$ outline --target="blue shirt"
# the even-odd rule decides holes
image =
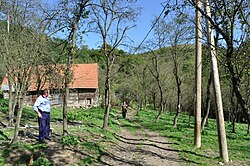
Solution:
[[[51,109],[49,98],[47,97],[43,97],[41,94],[36,100],[35,105],[34,103],[33,109],[36,111],[38,111],[38,109],[43,112],[50,112],[50,107]]]

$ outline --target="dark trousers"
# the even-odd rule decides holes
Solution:
[[[42,118],[39,118],[38,116],[39,132],[39,141],[43,141],[45,138],[49,138],[50,128],[50,114],[48,113],[41,112],[42,116]]]
[[[126,108],[122,108],[122,114],[123,118],[126,118],[127,109]]]

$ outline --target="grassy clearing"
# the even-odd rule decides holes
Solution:
[[[51,126],[54,130],[53,129],[53,134],[57,136],[59,145],[58,149],[67,147],[78,151],[85,157],[77,159],[77,165],[90,165],[95,162],[99,160],[100,156],[106,153],[108,148],[107,143],[112,141],[115,142],[116,140],[112,132],[119,132],[120,130],[119,126],[114,119],[115,113],[116,115],[116,110],[112,109],[110,110],[109,125],[109,130],[105,132],[102,128],[103,122],[104,109],[100,108],[84,109],[73,109],[68,111],[68,130],[70,135],[66,136],[62,136],[62,111],[59,107],[51,110]],[[1,144],[0,151],[0,165],[13,165],[14,161],[16,163],[14,165],[27,165],[30,158],[32,154],[39,153],[39,156],[34,159],[34,165],[54,165],[53,160],[46,150],[50,147],[46,144],[38,144],[35,139],[28,141],[19,141],[19,143],[14,145],[8,145],[9,141],[4,136],[0,135],[0,140]],[[21,124],[26,125],[37,126],[37,118],[35,113],[31,107],[26,107],[23,111],[22,119]],[[6,136],[10,139],[13,135],[13,129],[0,128],[0,132]],[[1,119],[4,119],[4,112],[1,111]],[[35,132],[38,134],[36,130],[32,130]],[[55,153],[57,153],[55,149]]]
[[[168,137],[170,142],[174,143],[172,148],[178,149],[180,155],[183,159],[195,164],[202,165],[217,165],[219,161],[223,161],[219,156],[219,149],[218,144],[217,129],[215,120],[209,118],[209,124],[205,128],[205,130],[202,134],[202,148],[198,149],[194,147],[194,142],[193,138],[194,136],[193,123],[194,121],[192,117],[191,117],[189,125],[189,117],[185,115],[181,115],[178,120],[178,124],[177,128],[173,128],[173,123],[174,115],[166,114],[163,115],[158,123],[154,123],[153,121],[158,113],[155,111],[147,111],[149,110],[139,112],[138,116],[135,117],[136,121],[147,128],[153,131],[157,132],[166,137]],[[237,124],[236,133],[230,133],[231,125],[226,122],[227,138],[229,157],[233,162],[233,164],[240,165],[250,165],[250,135],[246,135],[247,128],[247,124]]]

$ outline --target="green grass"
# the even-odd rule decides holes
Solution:
[[[224,161],[219,157],[219,150],[217,132],[216,121],[213,119],[209,119],[209,123],[202,134],[202,147],[198,149],[194,145],[194,133],[193,124],[194,120],[191,116],[190,125],[189,122],[189,117],[185,115],[181,115],[178,120],[178,124],[176,128],[173,127],[173,123],[174,115],[164,114],[163,115],[158,123],[154,123],[154,120],[158,112],[148,110],[139,112],[138,116],[135,117],[136,121],[151,130],[157,132],[166,137],[173,143],[173,148],[178,149],[180,157],[190,163],[194,163],[200,165],[217,165],[220,161]],[[231,133],[231,127],[226,121],[227,141],[229,156],[230,160],[237,164],[241,164],[250,165],[250,135],[246,135],[247,128],[247,124],[236,124],[236,133]]]
[[[102,129],[104,112],[104,109],[100,108],[82,109],[68,109],[68,128],[69,136],[62,136],[62,108],[53,108],[51,111],[51,127],[55,129],[53,132],[60,137],[59,143],[63,146],[68,146],[74,149],[80,149],[81,153],[87,154],[87,157],[79,160],[79,165],[87,165],[97,161],[101,155],[106,154],[108,148],[107,143],[111,141],[115,142],[116,140],[113,134],[115,132],[120,132],[120,128],[115,119],[114,118],[117,110],[111,108],[109,115],[109,121],[108,123],[109,129],[106,131]],[[17,159],[16,165],[26,165],[29,160],[32,153],[39,151],[45,151],[48,147],[46,144],[44,145],[37,144],[37,141],[30,142],[19,142],[13,145],[7,145],[10,141],[5,139],[4,135],[0,135],[0,141],[1,145],[0,150],[0,165],[9,165],[6,163],[6,159],[12,153],[14,148],[18,153],[23,154]],[[21,122],[23,125],[27,124],[37,126],[37,116],[31,107],[24,107]],[[41,153],[40,157],[35,159],[34,162],[37,165],[44,163],[49,166],[54,161],[47,161],[50,157],[45,153]],[[13,134],[13,129],[7,128],[0,129],[3,134],[9,138],[12,138]]]
[[[69,123],[68,130],[70,134],[69,136],[62,136],[62,108],[53,108],[51,112],[51,125],[54,129],[54,133],[60,137],[59,143],[63,146],[67,146],[74,149],[80,149],[81,153],[86,154],[86,157],[79,160],[79,165],[91,165],[99,160],[100,156],[108,152],[110,142],[116,143],[116,139],[114,133],[120,133],[120,127],[115,119],[118,109],[111,109],[109,115],[109,130],[106,131],[102,129],[104,112],[104,109],[100,108],[84,109],[72,109],[68,110],[68,117]],[[219,152],[216,123],[214,119],[209,119],[209,123],[202,134],[202,147],[198,149],[194,146],[194,138],[193,122],[194,120],[191,116],[190,125],[189,122],[189,117],[185,115],[181,115],[178,120],[178,124],[176,128],[172,127],[174,115],[164,113],[159,122],[155,123],[155,118],[158,112],[148,110],[146,111],[140,111],[138,115],[134,117],[136,122],[142,125],[146,128],[159,133],[167,138],[172,143],[172,147],[178,151],[181,158],[186,161],[191,165],[195,164],[200,165],[217,165],[222,160],[219,156]],[[231,159],[234,165],[250,165],[250,135],[246,134],[247,128],[247,124],[236,124],[236,133],[231,133],[232,125],[226,122],[225,122],[227,134],[227,141],[230,161]],[[15,165],[26,165],[31,153],[44,151],[48,148],[47,145],[40,145],[35,142],[19,142],[18,144],[8,145],[9,140],[6,140],[6,136],[11,139],[13,135],[13,129],[7,128],[1,128],[0,143],[0,165],[6,165],[6,160],[14,150],[22,153]],[[21,124],[28,124],[37,126],[37,116],[31,107],[24,107]],[[118,119],[129,131],[133,132],[140,128],[139,126],[128,119],[123,119],[119,113]],[[46,155],[46,153],[41,153],[40,157],[34,160],[37,165],[44,163],[48,165],[54,162],[46,160],[51,156]],[[6,114],[6,100],[2,106],[5,109],[1,111],[1,115]],[[0,118],[5,118],[2,115]]]

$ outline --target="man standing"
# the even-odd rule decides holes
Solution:
[[[50,102],[48,96],[48,90],[46,89],[42,91],[41,95],[37,98],[33,108],[35,109],[33,110],[37,113],[38,117],[39,131],[39,136],[38,140],[40,143],[44,143],[44,139],[46,139],[50,140],[49,134],[50,132]]]

